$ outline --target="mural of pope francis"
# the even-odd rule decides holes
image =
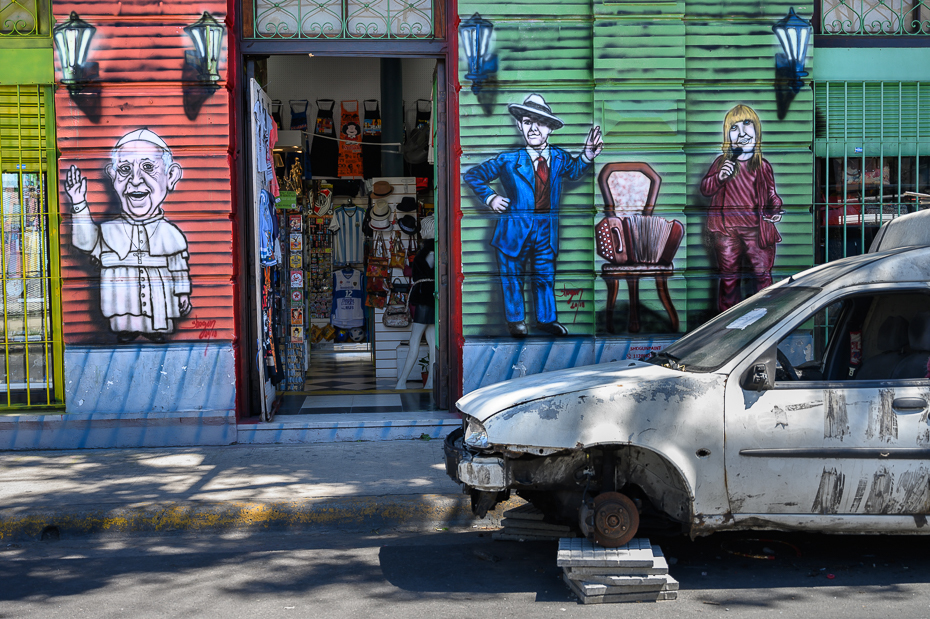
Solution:
[[[77,167],[72,165],[66,174],[64,185],[72,206],[71,224],[73,246],[88,255],[101,270],[100,307],[119,343],[131,342],[141,335],[153,342],[162,343],[175,329],[176,321],[192,311],[188,243],[182,231],[164,217],[163,204],[169,193],[175,189],[182,176],[182,167],[173,160],[169,147],[158,135],[147,129],[138,129],[123,136],[113,149],[106,173],[120,202],[121,214],[116,218],[99,224],[94,221],[86,201],[87,181]]]

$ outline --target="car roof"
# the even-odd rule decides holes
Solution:
[[[930,246],[915,247],[909,246],[855,256],[823,264],[782,281],[781,286],[816,287],[826,290],[865,284],[893,284],[905,282],[930,283]]]
[[[930,246],[930,209],[900,216],[883,225],[870,245],[869,254],[900,247],[917,246]]]

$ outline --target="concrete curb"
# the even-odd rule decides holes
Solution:
[[[233,501],[217,503],[197,502],[153,504],[135,507],[120,507],[93,509],[52,510],[24,514],[22,510],[0,510],[0,541],[15,541],[106,534],[136,534],[237,531],[257,531],[290,528],[331,528],[351,530],[370,530],[396,527],[419,528],[430,526],[459,526],[479,523],[487,527],[499,526],[503,512],[524,503],[517,497],[501,504],[480,521],[471,513],[469,496],[463,495],[422,494],[314,499],[274,502],[251,502]]]

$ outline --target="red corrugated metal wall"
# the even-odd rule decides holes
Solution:
[[[167,341],[202,340],[235,340],[232,165],[233,121],[231,117],[227,54],[229,27],[223,39],[218,88],[207,96],[198,110],[192,101],[206,92],[184,68],[185,52],[194,46],[183,28],[196,22],[205,11],[222,24],[226,19],[226,2],[158,2],[127,0],[119,2],[105,1],[55,2],[54,11],[59,23],[66,21],[72,10],[97,29],[90,47],[88,62],[99,63],[99,77],[75,94],[59,83],[56,98],[60,177],[63,183],[72,164],[88,179],[87,204],[96,224],[115,219],[120,215],[120,201],[105,170],[117,141],[130,132],[146,127],[161,137],[182,169],[182,177],[162,205],[166,220],[178,227],[186,238],[189,254],[192,312],[176,321],[172,332],[165,334]],[[61,223],[64,336],[66,344],[115,345],[117,337],[101,310],[100,272],[89,255],[76,248],[72,241],[72,208],[65,187],[61,187]]]

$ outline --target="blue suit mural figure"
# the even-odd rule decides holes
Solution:
[[[530,94],[522,104],[509,104],[509,112],[515,118],[526,145],[523,149],[503,153],[469,170],[462,177],[479,198],[499,217],[491,242],[497,253],[502,289],[505,317],[510,336],[523,338],[529,334],[525,320],[523,272],[531,274],[534,288],[536,327],[547,334],[563,336],[569,332],[557,319],[554,285],[559,239],[559,208],[565,179],[577,181],[588,171],[594,159],[603,149],[600,127],[593,126],[589,132],[581,156],[574,157],[564,150],[548,143],[549,134],[565,124],[553,112],[540,94]],[[489,186],[496,179],[503,190],[499,194]]]

